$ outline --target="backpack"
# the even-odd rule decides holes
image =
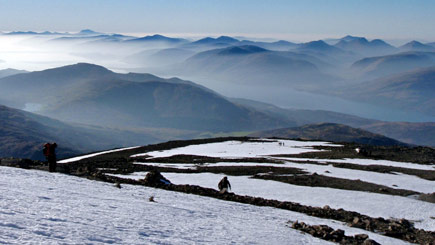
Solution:
[[[47,142],[44,146],[43,150],[43,154],[46,156],[49,156],[50,152],[50,147],[52,146],[48,143]]]

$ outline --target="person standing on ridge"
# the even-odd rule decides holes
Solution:
[[[231,185],[226,176],[218,183],[218,186],[220,193],[226,193],[228,192],[228,188],[231,189]]]
[[[49,166],[49,172],[55,172],[56,170],[57,165],[56,160],[56,153],[55,151],[57,147],[57,145],[56,143],[50,144],[51,143],[46,143],[44,146],[43,152],[48,162]]]

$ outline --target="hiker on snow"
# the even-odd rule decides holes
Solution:
[[[228,192],[228,188],[231,189],[231,185],[226,176],[218,183],[218,186],[220,193],[226,193]]]
[[[56,143],[50,144],[51,143],[46,143],[44,146],[43,152],[49,164],[49,172],[55,172],[56,170],[56,155],[55,151],[57,147],[57,145]]]

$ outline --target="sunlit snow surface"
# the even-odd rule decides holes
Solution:
[[[276,157],[278,158],[276,159],[299,161],[306,161],[304,160],[311,161],[323,162],[348,163],[362,165],[377,165],[407,168],[425,170],[435,170],[435,165],[428,165],[412,163],[404,162],[398,162],[386,160],[363,159],[352,159],[348,158],[344,159],[320,159],[298,158]]]
[[[333,146],[340,147],[341,145],[332,144],[327,142],[310,142],[287,140],[265,140],[261,142],[254,142],[230,141],[186,146],[163,151],[153,151],[142,154],[138,154],[131,156],[134,157],[148,155],[152,157],[168,157],[181,154],[206,156],[226,158],[237,157],[262,157],[270,155],[283,154],[295,154],[320,151],[312,148],[314,146]],[[283,143],[285,145],[280,145],[279,143]]]
[[[115,152],[132,149],[140,147],[138,146],[134,146],[136,147],[131,147],[116,149],[107,151],[99,152],[91,154],[84,155],[72,158],[61,160],[57,162],[59,163],[67,163],[77,161],[84,159],[89,158],[96,156],[105,154]]]
[[[420,178],[416,176],[399,173],[381,173],[342,168],[335,167],[331,165],[303,164],[287,161],[282,164],[270,163],[231,162],[207,163],[199,165],[197,164],[189,164],[183,163],[177,164],[169,163],[135,162],[135,164],[175,168],[180,169],[193,169],[199,166],[219,167],[222,166],[257,166],[286,167],[297,168],[307,172],[309,174],[315,173],[327,176],[348,179],[355,180],[359,180],[380,185],[382,185],[397,189],[404,189],[424,193],[431,193],[435,191],[435,182]]]
[[[137,186],[123,185],[123,189],[118,189],[109,184],[61,174],[51,174],[47,172],[0,167],[0,244],[37,244],[44,243],[48,244],[59,243],[73,244],[102,243],[129,244],[148,244],[152,243],[163,244],[330,244],[289,228],[286,223],[291,217],[291,212],[275,209],[222,201],[215,199]],[[155,196],[156,203],[147,201],[151,195]]]
[[[247,176],[229,176],[228,178],[232,186],[232,191],[237,194],[253,196],[276,200],[297,202],[305,205],[321,207],[328,205],[332,208],[342,208],[346,210],[357,212],[374,217],[395,218],[405,218],[415,222],[415,227],[435,231],[435,220],[430,217],[434,215],[435,204],[405,197],[366,192],[345,190],[329,188],[300,186],[269,180],[253,179]],[[170,173],[164,173],[162,174],[174,184],[188,184],[217,189],[217,183],[225,176],[221,174],[204,173],[194,174]],[[114,175],[118,177],[137,179],[144,179],[146,172],[138,172],[132,175]]]
[[[326,224],[336,229],[340,228],[345,230],[347,235],[366,233],[373,239],[383,244],[406,244],[402,241],[346,226],[339,222],[312,217],[294,212],[267,207],[261,207],[157,189],[140,186],[122,185],[122,189],[115,188],[111,184],[65,175],[40,171],[4,167],[0,167],[0,244],[98,244],[103,243],[126,244],[332,244],[287,227],[289,220],[297,220],[312,224]],[[157,202],[148,202],[149,196],[154,196]],[[237,182],[232,182],[237,186]]]

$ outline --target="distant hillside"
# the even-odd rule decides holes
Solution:
[[[373,124],[362,126],[363,129],[376,133],[386,135],[392,138],[399,139],[404,142],[411,144],[419,145],[423,145],[435,147],[435,141],[434,137],[435,133],[435,122],[420,123],[398,122],[378,122]]]
[[[216,93],[190,82],[177,79],[164,79],[148,74],[118,74],[96,65],[82,63],[58,68],[7,77],[0,80],[0,84],[4,89],[0,92],[1,96],[13,102],[12,106],[19,108],[29,108],[41,114],[66,121],[115,127],[152,127],[212,131],[231,131],[263,129],[286,125],[287,122],[282,121],[232,103]]]
[[[215,49],[199,53],[189,58],[178,67],[180,74],[190,75],[188,76],[197,75],[212,78],[216,80],[229,81],[236,82],[240,84],[261,85],[275,85],[286,86],[290,85],[295,88],[300,87],[307,87],[318,86],[334,79],[330,76],[321,72],[317,66],[311,62],[327,65],[319,59],[308,55],[295,54],[297,53],[272,51],[259,47],[251,45],[235,46],[219,49]]]
[[[408,43],[407,43],[400,47],[399,48],[400,50],[407,51],[416,51],[431,52],[435,52],[435,47],[430,46],[417,41],[412,41]]]
[[[227,44],[225,45],[237,43],[240,41],[236,39],[228,36],[221,36],[217,38],[214,38],[208,37],[192,42],[192,45],[216,45]]]
[[[29,117],[27,113],[2,106],[0,106],[0,122],[2,126],[0,128],[0,157],[19,157],[37,159],[41,160],[44,158],[42,154],[42,147],[45,142],[51,142],[55,141],[59,143],[59,157],[71,156],[79,153],[78,149],[72,149],[71,144],[65,144],[65,141],[60,142],[58,137],[54,134],[58,131],[53,128],[47,127],[41,123]]]
[[[62,158],[84,153],[107,149],[156,143],[167,140],[192,138],[199,134],[198,132],[180,131],[179,130],[158,128],[122,130],[118,128],[112,128],[64,123],[60,121],[0,105],[0,157],[12,157],[27,158],[43,160],[42,149],[42,145],[46,142],[57,142],[59,146],[58,153],[58,157]]]
[[[430,146],[435,147],[435,138],[432,136],[435,132],[435,123],[427,122],[428,123],[402,122],[388,122],[363,118],[351,115],[329,111],[317,110],[309,110],[287,109],[280,108],[270,104],[243,99],[231,99],[234,103],[238,103],[272,116],[295,122],[295,125],[287,125],[290,126],[302,126],[307,124],[330,123],[342,124],[361,129],[374,133],[383,135],[390,138],[409,144]]]
[[[241,99],[231,98],[230,100],[235,103],[240,104],[246,107],[249,107],[256,110],[274,117],[282,118],[283,120],[287,120],[296,124],[290,126],[300,126],[308,124],[323,123],[332,123],[345,124],[354,127],[360,127],[366,125],[375,123],[380,121],[369,119],[363,118],[356,116],[331,111],[319,110],[288,109],[281,108],[270,104],[245,99]]]
[[[128,56],[123,59],[125,62],[135,64],[140,63],[142,66],[149,67],[166,66],[182,62],[188,58],[195,54],[195,52],[187,49],[177,48],[168,48],[166,49],[154,49],[142,51]]]
[[[320,140],[338,142],[351,142],[374,145],[406,145],[406,144],[384,136],[359,129],[353,128],[345,125],[329,123],[323,123],[319,124],[314,124],[298,127],[278,129],[258,132],[250,135],[256,137],[269,137],[292,138],[298,138],[308,140]]]
[[[174,38],[163,36],[164,35],[154,34],[156,35],[142,37],[140,38],[136,38],[128,40],[126,40],[126,42],[131,43],[158,43],[175,44],[179,44],[185,42],[187,42],[187,40],[180,38]]]
[[[342,93],[347,98],[355,100],[364,101],[379,105],[385,105],[407,110],[420,112],[431,116],[435,116],[435,82],[435,67],[429,67],[415,70],[362,83],[357,86],[353,86]]]
[[[397,48],[394,47],[379,39],[374,39],[376,40],[369,41],[365,38],[354,37],[345,39],[347,38],[341,40],[336,44],[334,46],[345,50],[358,53],[366,57],[377,55],[375,56],[390,54],[397,52]]]
[[[360,60],[354,63],[351,68],[356,75],[363,76],[366,78],[376,78],[390,75],[412,70],[417,68],[421,68],[426,67],[435,66],[435,52],[404,52],[392,55],[374,57],[366,58]]]
[[[10,69],[11,68],[7,69],[0,70],[0,78],[1,78],[17,74],[26,73],[28,72],[24,70]]]
[[[354,62],[362,57],[360,54],[339,48],[328,44],[321,40],[299,44],[298,47],[293,51],[301,53],[314,56],[328,63],[336,65],[344,65],[346,66]]]

